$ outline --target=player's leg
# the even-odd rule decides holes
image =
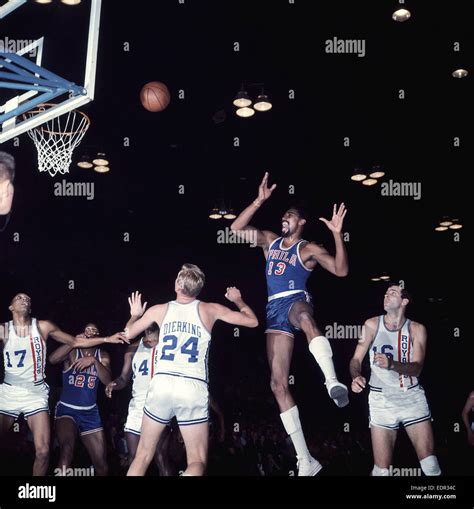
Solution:
[[[331,346],[329,342],[323,335],[319,329],[314,319],[312,306],[306,301],[300,300],[293,303],[288,314],[288,318],[293,327],[300,329],[305,333],[309,346],[310,351],[314,357],[321,369],[325,378],[325,382],[329,395],[334,401],[338,407],[343,407],[349,404],[347,387],[338,381],[333,362],[333,354]]]
[[[294,338],[281,334],[267,333],[267,356],[271,372],[271,382],[270,380],[271,389],[279,406],[280,412],[284,412],[295,406],[295,402],[289,390],[288,381],[289,383],[289,374],[294,345]]]
[[[167,424],[163,424],[151,418],[146,413],[143,417],[140,439],[135,457],[127,473],[127,476],[144,476],[155,454],[156,448],[162,433]]]
[[[46,475],[49,463],[50,443],[50,421],[48,412],[42,411],[27,417],[27,423],[33,435],[35,450],[35,460],[33,468],[33,476],[44,476]]]
[[[62,471],[69,468],[72,463],[74,455],[75,445],[77,434],[77,426],[73,418],[64,416],[62,417],[56,418],[55,425],[58,442],[60,451],[59,456],[58,468]]]
[[[322,467],[311,455],[307,447],[300,420],[298,408],[289,390],[288,384],[290,367],[294,344],[294,340],[292,337],[282,334],[267,333],[267,352],[268,360],[271,372],[271,389],[277,401],[280,411],[280,416],[287,434],[291,437],[298,459],[299,475],[315,475]]]
[[[125,433],[127,444],[128,451],[128,455],[129,467],[135,458],[140,438],[140,435],[135,434],[130,432]]]
[[[186,476],[202,476],[204,475],[207,463],[208,445],[209,427],[208,422],[201,423],[187,426],[180,425],[180,430],[185,444],[187,460],[187,467],[183,475]]]
[[[393,452],[397,436],[397,429],[389,429],[373,425],[371,425],[371,436],[374,461],[374,466],[371,475],[374,476],[390,476],[390,467],[392,462]]]
[[[169,425],[163,432],[156,449],[155,458],[155,463],[158,469],[161,476],[174,476],[171,460],[171,439],[172,431]]]
[[[96,476],[108,476],[107,451],[107,446],[104,430],[99,430],[92,433],[81,434],[81,439],[91,459],[95,472]]]
[[[432,426],[430,420],[425,420],[425,421],[410,425],[406,425],[406,432],[414,447],[418,457],[422,469],[425,475],[430,476],[436,476],[441,475],[441,470],[439,466],[437,458],[434,454],[434,440]]]
[[[10,430],[12,426],[15,421],[15,417],[3,414],[0,413],[0,436],[4,435],[5,434]]]

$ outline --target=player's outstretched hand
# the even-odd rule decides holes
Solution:
[[[107,339],[107,343],[117,344],[121,344],[125,343],[130,344],[130,341],[127,336],[124,332],[120,332],[108,337]]]
[[[333,215],[330,221],[324,218],[320,218],[320,221],[324,222],[331,231],[335,233],[341,233],[344,219],[347,213],[347,210],[344,203],[342,203],[338,211],[336,203],[333,208]]]
[[[264,176],[261,184],[259,187],[258,197],[257,200],[260,204],[267,200],[272,194],[275,189],[276,189],[277,185],[275,183],[270,189],[268,186],[269,173],[267,172]]]
[[[235,287],[228,287],[225,296],[229,301],[233,303],[242,298],[240,290]]]
[[[139,318],[145,313],[147,305],[146,301],[142,306],[141,298],[141,294],[137,291],[132,293],[128,300],[130,307],[130,315],[135,318]]]
[[[117,384],[114,382],[110,382],[105,388],[105,393],[108,398],[112,398],[112,393]]]
[[[366,386],[366,379],[362,376],[358,376],[352,381],[351,388],[354,393],[361,393]]]

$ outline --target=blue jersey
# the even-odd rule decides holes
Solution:
[[[285,250],[282,245],[283,239],[278,237],[270,246],[267,258],[266,269],[267,286],[269,298],[275,298],[287,296],[296,293],[306,291],[306,282],[312,271],[304,266],[300,256],[300,252],[301,246],[308,243],[302,240]]]
[[[98,385],[100,381],[98,377],[97,371],[94,365],[83,371],[78,372],[71,367],[63,372],[62,379],[63,385],[60,402],[72,408],[83,409],[88,409],[92,408],[96,405]],[[84,356],[81,350],[77,348],[76,353],[76,360]],[[101,362],[100,350],[96,349],[94,356]]]

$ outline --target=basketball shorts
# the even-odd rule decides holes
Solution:
[[[157,422],[164,424],[168,424],[173,417],[175,416],[179,426],[184,426],[197,424],[207,422],[209,418],[209,397],[207,384],[199,380],[176,375],[164,374],[159,373],[152,380],[150,384],[145,406],[144,413],[149,417]]]
[[[388,393],[371,390],[369,394],[369,427],[376,426],[388,429],[397,429],[402,425],[405,427],[422,422],[426,420],[431,420],[431,414],[424,391],[419,385],[404,392]]]
[[[11,385],[7,383],[0,384],[0,414],[6,415],[17,419],[22,413],[26,419],[40,412],[49,412],[48,398],[49,396],[49,386],[44,382],[37,384]]]
[[[124,432],[131,433],[137,435],[141,435],[141,429],[145,403],[146,401],[146,394],[144,394],[142,398],[132,398],[129,404],[127,420],[125,424]]]
[[[309,293],[305,292],[301,292],[289,296],[275,299],[267,303],[266,311],[267,317],[267,327],[265,333],[273,333],[286,335],[294,338],[294,334],[301,329],[299,329],[290,323],[289,316],[292,306],[299,301],[304,301],[312,306],[312,299]]]
[[[74,421],[78,429],[80,436],[83,436],[99,432],[103,430],[103,426],[97,405],[90,409],[71,408],[60,401],[56,407],[55,421],[56,420],[67,418]]]

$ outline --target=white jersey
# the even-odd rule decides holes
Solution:
[[[21,385],[32,383],[39,385],[43,383],[45,379],[46,347],[46,343],[41,336],[38,329],[37,320],[33,318],[31,324],[28,336],[20,337],[16,334],[12,320],[8,324],[8,337],[5,343],[3,354],[5,370],[5,376],[4,383],[12,385]]]
[[[201,320],[199,313],[200,301],[195,300],[188,304],[181,304],[174,301],[169,303],[167,311],[160,329],[160,338],[158,346],[157,374],[166,374],[180,376],[208,382],[208,354],[211,338],[211,334],[206,329]]]
[[[392,357],[394,361],[404,363],[413,362],[413,339],[410,332],[410,327],[411,321],[407,318],[401,329],[394,331],[389,331],[386,327],[384,321],[384,316],[379,316],[377,331],[371,348],[370,355],[371,376],[369,383],[371,390],[378,391],[404,391],[413,388],[419,384],[417,377],[415,376],[402,375],[393,370],[384,369],[374,365],[374,359],[375,353],[381,353]]]
[[[151,380],[156,373],[157,351],[157,346],[150,348],[145,346],[142,338],[132,360],[133,380],[132,397],[145,400],[149,385]]]

